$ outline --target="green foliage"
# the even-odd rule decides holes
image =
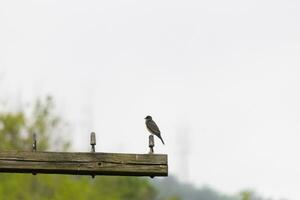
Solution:
[[[19,200],[68,200],[72,199],[77,200],[95,199],[108,200],[148,200],[156,198],[156,191],[146,179],[129,177],[113,177],[103,176],[92,179],[91,177],[62,175],[47,175],[37,174],[36,176],[29,174],[0,174],[0,199]],[[38,150],[46,150],[52,147],[59,149],[66,149],[68,144],[62,135],[55,134],[57,131],[61,132],[65,130],[64,125],[61,120],[54,112],[53,98],[49,97],[44,100],[38,100],[34,105],[32,110],[27,113],[23,111],[13,112],[4,112],[0,113],[0,150],[30,150],[32,143],[32,134],[37,132],[38,140]]]
[[[0,113],[0,149],[5,150],[23,150],[31,148],[32,138],[33,133],[36,133],[38,137],[38,150],[45,150],[49,148],[56,139],[57,141],[57,135],[53,134],[64,125],[61,119],[53,113],[54,111],[54,106],[53,101],[51,97],[48,97],[44,100],[37,100],[32,109],[29,113],[25,113],[25,111],[11,112],[6,112]],[[56,147],[61,149],[67,147],[69,143],[61,137],[59,139],[60,143],[55,143]]]
[[[21,112],[17,112],[15,113],[8,113],[0,114],[0,122],[1,126],[0,127],[0,148],[3,149],[20,149],[24,143],[25,143],[26,139],[21,137],[21,133],[24,129],[25,123],[25,117],[23,113]]]
[[[56,175],[27,175],[18,174],[16,175],[1,175],[0,192],[0,196],[7,197],[4,199],[41,200],[46,200],[50,199],[59,200],[69,199],[84,200],[94,198],[101,198],[103,200],[135,200],[142,199],[146,200],[154,199],[156,194],[152,186],[148,182],[143,179],[138,178],[118,177],[97,177],[93,179],[90,177],[83,177]]]
[[[242,200],[251,200],[251,192],[249,191],[243,191],[240,193],[241,199]]]

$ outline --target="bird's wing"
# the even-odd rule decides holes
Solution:
[[[154,121],[153,120],[149,120],[147,123],[147,126],[153,133],[160,134],[160,131],[158,127]]]

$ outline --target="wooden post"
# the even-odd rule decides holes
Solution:
[[[152,177],[157,176],[168,176],[168,157],[164,154],[154,154],[154,139],[153,135],[149,135],[149,146],[150,150],[149,154],[135,154],[113,153],[95,153],[96,137],[95,132],[92,132],[90,137],[91,151],[90,153],[76,152],[41,152],[37,151],[37,138],[35,133],[33,136],[32,151],[0,151],[0,172],[9,173],[31,173],[35,176],[37,173],[50,174],[63,174],[86,175],[90,175],[94,178],[95,175],[107,175],[130,176],[148,176]]]
[[[168,176],[168,166],[167,155],[163,154],[131,154],[109,153],[97,153],[67,152],[43,152],[35,151],[37,152],[27,151],[6,151],[4,152],[0,152],[0,172],[15,173],[33,173],[56,174],[94,175],[108,175],[131,176],[148,176],[152,177],[157,176]]]

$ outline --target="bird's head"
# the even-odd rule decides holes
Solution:
[[[148,116],[145,117],[146,120],[152,120],[152,117],[148,115]]]

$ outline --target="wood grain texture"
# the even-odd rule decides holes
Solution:
[[[7,151],[5,152],[0,152],[0,172],[15,173],[34,173],[57,174],[93,175],[109,175],[132,176],[168,176],[168,164],[167,155],[163,154],[131,154],[109,153],[93,153],[71,152],[40,152],[18,151]]]

